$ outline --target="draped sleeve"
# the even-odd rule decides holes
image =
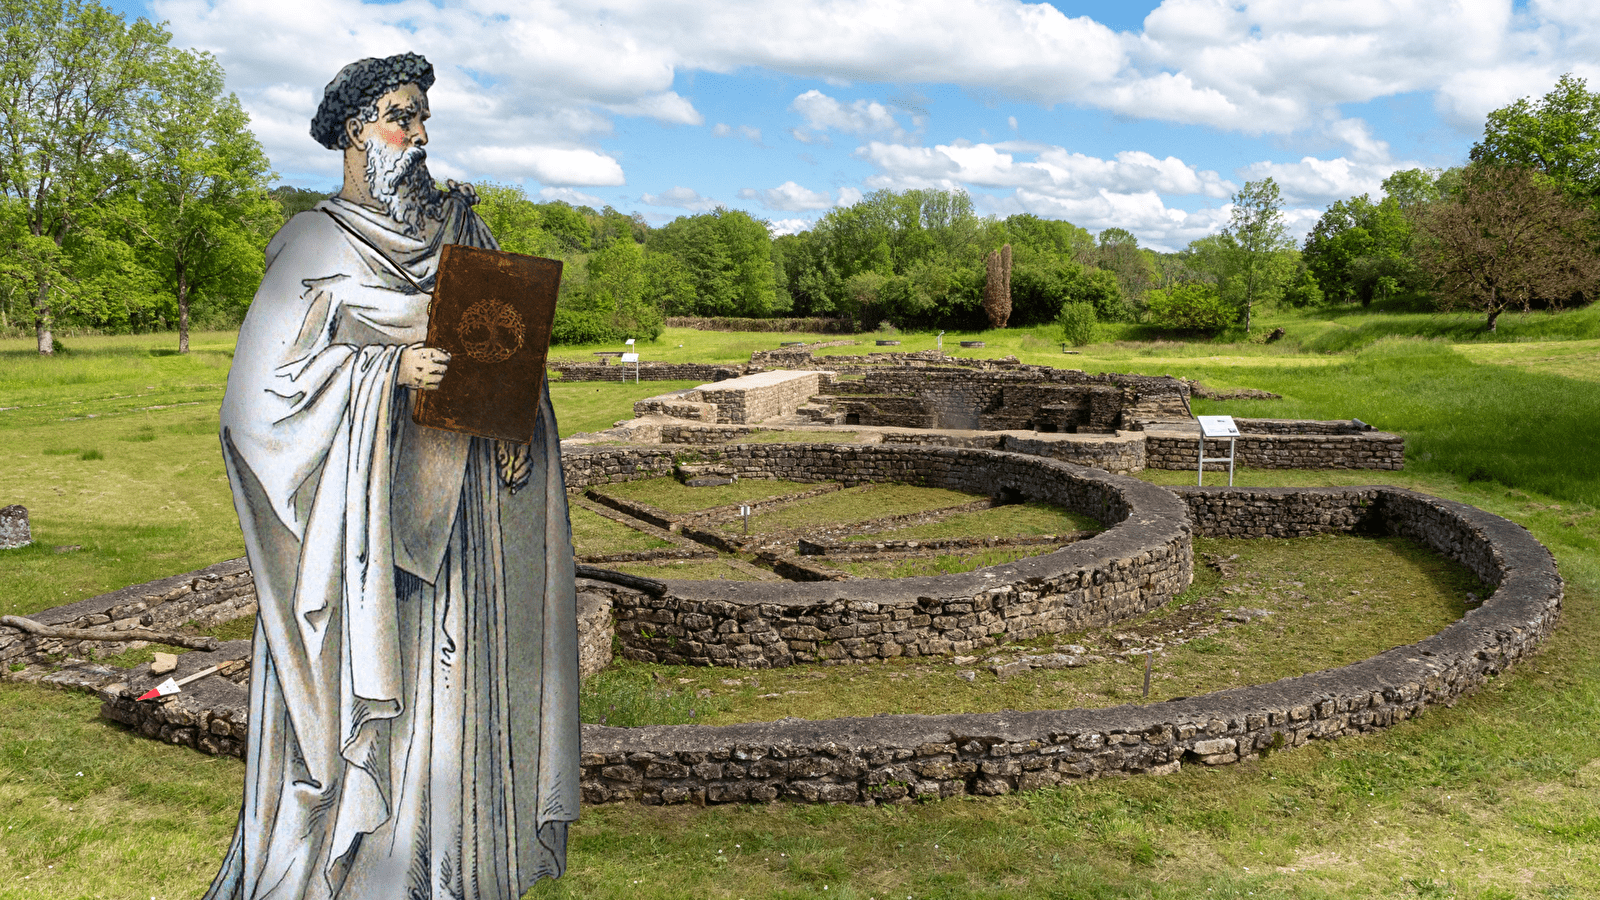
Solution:
[[[262,596],[262,623],[289,699],[297,731],[314,729],[337,707],[342,746],[353,742],[360,721],[393,715],[399,695],[389,502],[392,445],[396,430],[398,358],[413,334],[404,329],[376,330],[371,323],[388,303],[375,269],[326,216],[309,212],[293,218],[269,244],[267,273],[241,329],[235,358],[249,363],[232,367],[220,417],[225,457],[237,489],[236,501],[254,568],[266,568],[272,596]],[[344,646],[361,647],[367,664],[354,667],[335,699],[315,675],[326,668],[320,657],[334,606],[343,612]],[[309,750],[306,760],[316,778],[335,763],[332,754]]]

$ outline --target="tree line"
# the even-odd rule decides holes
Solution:
[[[130,24],[93,0],[0,0],[0,122],[0,303],[0,328],[31,324],[43,355],[53,352],[58,321],[122,332],[176,327],[184,351],[193,314],[236,321],[261,276],[263,244],[281,222],[278,208],[266,194],[270,166],[235,95],[224,93],[222,69],[208,53],[171,47],[168,31],[143,19]]]
[[[653,227],[637,214],[531,199],[516,185],[482,184],[478,211],[507,250],[561,259],[565,264],[553,340],[569,345],[658,338],[667,316],[844,318],[863,328],[976,330],[996,326],[1058,326],[1070,341],[1088,342],[1097,322],[1140,322],[1175,332],[1251,331],[1263,306],[1339,305],[1480,310],[1489,329],[1506,309],[1556,308],[1590,301],[1600,280],[1595,224],[1600,208],[1600,97],[1569,74],[1549,94],[1494,110],[1466,166],[1397,172],[1383,182],[1381,199],[1363,195],[1332,204],[1299,247],[1287,236],[1279,187],[1270,178],[1245,184],[1233,198],[1230,224],[1174,253],[1154,252],[1120,227],[1093,233],[1067,222],[1027,214],[980,218],[964,191],[881,190],[826,213],[808,230],[773,238],[766,221],[722,207]],[[262,274],[265,243],[284,222],[332,193],[280,186],[236,96],[225,92],[222,68],[207,53],[174,48],[165,29],[141,19],[130,24],[92,0],[0,0],[0,252],[0,331],[30,327],[42,353],[52,353],[58,324],[119,332],[175,330],[184,351],[192,323],[228,327],[240,321]]]

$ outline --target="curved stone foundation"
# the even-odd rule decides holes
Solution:
[[[917,797],[999,794],[1103,775],[1172,772],[1185,763],[1223,765],[1276,749],[1387,727],[1468,692],[1528,654],[1550,633],[1561,611],[1562,582],[1550,553],[1518,525],[1467,505],[1388,487],[1281,489],[1207,487],[1168,489],[1035,456],[966,448],[770,444],[718,448],[718,462],[746,474],[797,480],[900,481],[1043,500],[1100,518],[1113,528],[1051,554],[961,575],[938,578],[800,584],[669,582],[667,596],[654,598],[610,588],[624,651],[639,658],[755,666],[888,655],[955,652],[998,640],[1103,623],[1159,605],[1189,582],[1192,571],[1191,535],[1292,537],[1335,531],[1370,530],[1405,535],[1462,564],[1496,589],[1484,603],[1432,637],[1338,669],[1163,703],[1102,709],[931,716],[890,715],[821,721],[629,728],[582,726],[584,802],[906,802]],[[217,753],[241,754],[246,714],[244,688],[221,678],[204,679],[166,703],[131,701],[155,676],[90,665],[32,679],[101,692],[104,714],[153,737]],[[247,611],[254,598],[248,574],[237,561],[37,614],[45,623],[118,626]],[[671,472],[674,455],[666,448],[590,446],[563,455],[569,489]],[[0,630],[0,647],[13,661],[74,648]],[[225,653],[180,656],[180,675],[217,657],[246,655],[248,641]],[[597,635],[610,620],[601,607],[587,610],[586,628]]]
[[[805,802],[906,802],[912,798],[1002,794],[1104,775],[1173,772],[1185,763],[1228,764],[1276,749],[1383,728],[1419,715],[1431,704],[1449,703],[1524,657],[1550,633],[1560,613],[1562,582],[1550,553],[1522,527],[1476,508],[1398,489],[1375,487],[1339,489],[1185,489],[1182,494],[1208,532],[1223,534],[1306,534],[1377,527],[1410,537],[1465,565],[1497,589],[1482,605],[1436,635],[1339,669],[1162,703],[1104,709],[933,716],[890,715],[820,721],[793,720],[726,726],[664,726],[626,729],[583,725],[584,800],[593,803],[630,799],[650,803],[794,800]]]
[[[778,478],[792,481],[897,482],[1050,503],[1110,524],[1109,530],[1046,554],[958,575],[840,582],[746,582],[668,581],[665,596],[653,597],[623,590],[612,591],[617,634],[625,656],[640,661],[756,668],[965,652],[1002,641],[1101,626],[1153,610],[1186,588],[1192,577],[1192,556],[1184,506],[1170,492],[1138,480],[1030,455],[964,448],[884,445],[757,444],[722,446],[699,454],[743,478]],[[617,477],[623,471],[654,473],[659,450],[643,448],[631,467],[622,448],[596,448],[590,459],[575,453],[568,489],[579,489],[591,477]]]

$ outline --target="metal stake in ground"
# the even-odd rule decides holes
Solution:
[[[751,512],[751,507],[747,505],[740,505],[740,513],[743,518],[743,533],[747,535],[749,528],[749,519]]]

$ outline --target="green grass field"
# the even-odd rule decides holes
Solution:
[[[1593,359],[1600,317],[1592,310],[1506,319],[1494,341],[1473,330],[1475,317],[1300,314],[1267,317],[1289,335],[1277,344],[1126,341],[1093,344],[1067,357],[1047,329],[986,333],[984,354],[1091,370],[1181,374],[1217,387],[1259,387],[1286,395],[1277,403],[1202,404],[1205,412],[1362,419],[1408,437],[1404,473],[1240,471],[1242,485],[1395,484],[1474,504],[1525,525],[1555,553],[1567,585],[1563,622],[1542,651],[1471,697],[1390,730],[1214,770],[1189,766],[1174,777],[1108,780],[1019,795],[872,809],[797,805],[661,808],[625,805],[589,808],[573,832],[567,877],[532,890],[535,898],[1215,898],[1586,898],[1600,895],[1600,464],[1594,451],[1600,423]],[[0,556],[0,612],[27,612],[238,555],[240,541],[217,456],[214,419],[232,337],[203,334],[190,357],[171,356],[172,337],[69,339],[66,357],[40,361],[23,341],[0,342],[0,408],[0,486],[0,502],[29,505],[41,547]],[[24,686],[0,685],[0,898],[190,898],[202,893],[231,836],[242,783],[242,765],[145,740],[98,718],[94,699]],[[659,384],[555,386],[564,434],[627,417],[630,400],[669,389]],[[669,331],[644,357],[733,362],[790,336]],[[699,715],[720,714],[735,692],[703,698],[680,690],[674,698]],[[1153,483],[1189,483],[1189,472],[1145,472]],[[898,335],[907,351],[933,347],[933,335]],[[643,680],[620,705],[656,703]],[[1139,338],[1131,329],[1103,327],[1106,338]]]

